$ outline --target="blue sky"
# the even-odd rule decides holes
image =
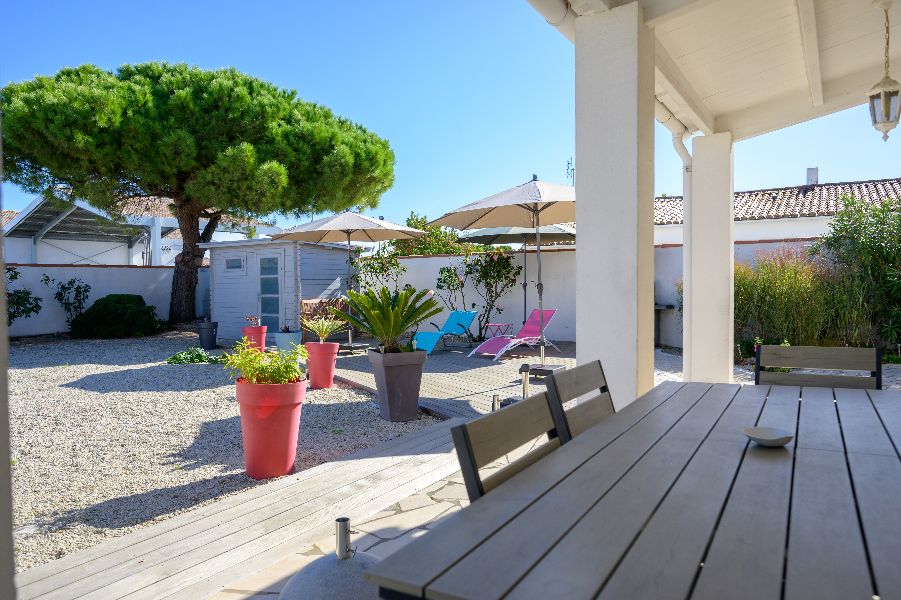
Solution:
[[[207,68],[232,66],[281,86],[296,89],[302,98],[324,104],[338,113],[354,119],[390,141],[396,153],[396,183],[373,213],[401,223],[411,209],[432,217],[529,179],[533,172],[546,180],[564,182],[567,161],[574,153],[573,46],[543,20],[524,0],[459,0],[429,3],[408,1],[292,2],[247,3],[193,0],[189,2],[10,2],[4,7],[0,54],[0,83],[24,80],[40,74],[50,75],[62,67],[90,62],[110,70],[121,64],[158,60],[185,62]],[[841,181],[901,176],[901,131],[885,144],[871,126],[864,106],[735,145],[735,189],[740,190],[804,184],[806,166],[820,166],[820,181]],[[681,167],[665,128],[657,127],[655,193],[681,194]],[[3,208],[21,209],[32,199],[14,186],[3,184]]]

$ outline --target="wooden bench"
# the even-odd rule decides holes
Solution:
[[[763,345],[758,345],[755,360],[755,385],[788,385],[822,387],[836,387],[862,389],[882,389],[881,372],[881,349],[869,348]],[[819,373],[767,371],[768,368],[789,369],[807,369],[837,371],[867,371],[869,375],[825,374]]]

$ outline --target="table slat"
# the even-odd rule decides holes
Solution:
[[[834,390],[845,446],[848,453],[876,454],[897,457],[897,454],[887,433],[866,391],[853,389],[836,389]]]
[[[836,438],[842,440],[835,404],[828,399],[834,394],[831,389],[805,388],[802,392],[798,444],[796,450],[785,579],[785,600],[797,600],[835,598],[868,598],[874,593],[843,445],[837,452],[832,447]]]
[[[880,416],[885,428],[892,440],[896,451],[901,452],[901,391],[893,390],[869,390],[867,392],[871,399],[873,404]]]
[[[901,511],[898,504],[901,499],[901,462],[868,396],[864,391],[835,389],[835,394],[848,454],[848,460],[860,515],[878,594],[883,598],[901,598],[901,571],[898,567],[898,558],[901,554]]]
[[[757,423],[768,390],[768,386],[744,386],[711,432],[603,589],[600,598],[668,598],[684,598],[688,596],[720,513],[725,503],[748,443],[741,429]]]
[[[763,448],[752,444],[747,450],[708,552],[692,596],[693,599],[720,600],[727,598],[738,600],[775,600],[781,598],[785,547],[790,501],[793,460],[792,453],[793,442],[785,449]],[[776,427],[793,431],[797,425],[800,391],[798,387],[773,387],[770,391],[758,422],[760,426]]]
[[[801,404],[798,425],[797,437],[795,444],[799,448],[826,450],[837,452],[843,452],[844,448],[835,405],[833,392],[832,388],[804,387],[801,394]]]
[[[484,538],[493,533],[589,458],[655,413],[666,401],[684,388],[684,383],[668,382],[658,386],[614,415],[593,428],[590,435],[580,436],[523,472],[500,486],[473,504],[474,509],[465,509],[452,516],[432,532],[414,541],[379,563],[364,574],[368,581],[411,595],[422,596],[426,585],[444,572],[459,559],[481,543]]]
[[[738,391],[738,386],[718,386],[709,390],[702,386],[695,386],[669,400],[660,410],[672,406],[674,415],[685,413],[666,430],[635,428],[628,437],[621,438],[570,476],[565,485],[551,491],[429,587],[427,597],[444,598],[500,597],[528,573],[508,598],[583,598],[595,594],[667,491]],[[591,571],[583,568],[586,556],[591,556]]]

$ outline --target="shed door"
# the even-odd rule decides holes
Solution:
[[[282,275],[283,271],[284,255],[283,250],[269,250],[256,253],[259,283],[258,291],[259,305],[259,312],[261,319],[261,325],[267,326],[270,332],[277,332],[281,326],[282,300],[281,291],[284,283]]]

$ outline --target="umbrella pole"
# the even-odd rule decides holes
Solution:
[[[535,226],[536,240],[537,283],[540,331],[539,345],[540,357],[540,363],[542,367],[545,365],[545,340],[543,310],[543,287],[541,271],[541,251],[540,228],[540,214],[536,205],[533,214],[533,221]]]
[[[525,324],[527,317],[527,289],[528,285],[527,268],[526,236],[523,235],[522,255],[523,259],[523,281],[522,285],[523,291],[523,319],[522,323]]]
[[[350,290],[352,286],[351,280],[352,276],[352,254],[351,239],[352,231],[346,231],[347,237],[347,246],[348,258],[347,262],[348,266],[347,271],[347,287],[346,291]],[[353,336],[353,328],[351,324],[348,324],[348,343],[351,347],[352,352]],[[350,311],[350,305],[348,305],[348,311]]]

